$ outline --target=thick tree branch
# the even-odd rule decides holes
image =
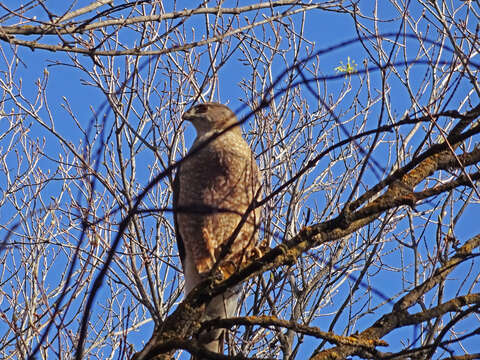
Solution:
[[[252,325],[258,325],[264,327],[276,326],[294,330],[296,333],[303,334],[326,340],[330,343],[338,345],[351,345],[371,349],[377,346],[389,346],[384,340],[376,340],[372,341],[363,339],[359,339],[354,336],[340,336],[330,332],[322,331],[316,327],[307,326],[290,321],[284,320],[271,316],[251,316],[247,317],[241,317],[213,320],[204,323],[204,327],[208,328],[209,326],[226,328],[230,328],[234,326],[241,325],[247,326]]]
[[[372,326],[358,334],[359,338],[373,341],[379,339],[398,327],[409,325],[427,320],[440,314],[452,311],[457,307],[474,303],[478,304],[479,298],[479,294],[474,294],[456,298],[446,303],[431,309],[429,312],[411,315],[408,313],[407,309],[416,304],[419,298],[425,294],[435,286],[445,279],[448,274],[454,270],[456,266],[472,257],[473,250],[480,247],[480,235],[477,235],[466,242],[443,266],[436,270],[434,274],[424,282],[410,291],[394,305],[392,312],[385,315],[375,322]],[[362,350],[354,346],[346,346],[342,345],[327,350],[314,352],[311,358],[313,360],[324,360],[343,359]]]

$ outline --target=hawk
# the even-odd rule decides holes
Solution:
[[[261,208],[252,206],[260,197],[261,177],[253,153],[243,137],[236,116],[227,106],[217,103],[204,103],[194,106],[181,117],[193,123],[197,134],[188,156],[179,166],[173,185],[173,197],[174,219],[178,249],[183,268],[185,281],[185,293],[187,294],[215,268],[224,278],[228,277],[250,258],[258,256],[261,249],[257,243]],[[237,303],[238,288],[215,297],[207,304],[203,320],[234,316]],[[223,352],[223,331],[216,330],[200,335],[199,339],[205,348],[214,352]]]

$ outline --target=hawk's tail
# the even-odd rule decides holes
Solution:
[[[217,319],[221,319],[235,316],[238,302],[239,289],[235,288],[236,289],[230,289],[226,292],[215,297],[209,302],[206,308],[204,316],[202,318],[203,321]],[[199,334],[198,339],[204,349],[218,353],[223,353],[223,352],[226,329],[214,329],[212,330],[206,331]],[[207,360],[207,359],[192,357],[192,360]]]

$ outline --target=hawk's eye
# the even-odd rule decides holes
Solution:
[[[207,112],[207,108],[209,108],[205,105],[202,104],[198,105],[197,105],[195,109],[195,112],[199,114],[202,114]]]

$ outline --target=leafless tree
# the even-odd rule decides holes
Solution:
[[[478,1],[377,0],[356,2],[279,0],[242,2],[217,0],[200,2],[103,0],[60,2],[41,0],[0,2],[0,117],[0,356],[5,359],[47,358],[138,359],[186,358],[191,354],[217,359],[342,359],[347,357],[393,359],[479,359],[479,198],[480,133],[479,37],[480,9]],[[271,250],[227,279],[209,279],[184,300],[183,283],[172,222],[171,181],[192,140],[192,129],[182,124],[181,115],[193,102],[226,102],[240,117],[246,137],[257,155],[264,180],[262,236],[270,241]],[[200,323],[203,304],[212,296],[242,283],[239,317]],[[204,352],[194,338],[205,326],[230,329],[224,355]],[[328,35],[315,30],[326,20],[337,25]]]

